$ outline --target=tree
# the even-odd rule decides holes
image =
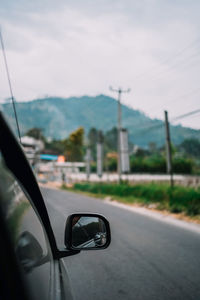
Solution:
[[[63,141],[64,140],[51,140],[53,141],[47,142],[45,144],[45,151],[50,154],[50,153],[52,154],[56,154],[60,155],[64,153],[65,149],[65,145]]]
[[[118,135],[118,131],[116,127],[113,127],[112,129],[106,132],[104,140],[105,144],[105,146],[106,150],[111,151],[109,150],[116,151],[117,151],[117,145]]]
[[[92,147],[90,146],[96,145],[98,138],[98,131],[97,129],[93,127],[93,128],[90,129],[88,135],[89,146]]]
[[[91,128],[88,134],[88,140],[89,146],[91,150],[92,157],[95,161],[96,157],[96,146],[98,139],[98,130],[95,128]]]
[[[149,142],[148,146],[149,150],[151,153],[155,153],[157,150],[156,143],[152,142]]]
[[[88,138],[89,146],[90,147],[93,160],[96,160],[96,151],[97,143],[100,142],[98,143],[103,143],[104,141],[104,136],[102,131],[100,130],[95,129],[97,128],[91,128],[88,134]]]
[[[25,136],[26,135],[32,137],[38,140],[42,140],[44,143],[46,139],[45,138],[43,134],[43,129],[35,127],[30,129],[26,132]]]
[[[181,146],[179,146],[181,150],[187,154],[189,154],[191,156],[198,158],[200,157],[200,141],[196,139],[186,139],[179,145]]]
[[[67,159],[68,160],[73,162],[78,161],[82,161],[83,159],[83,147],[84,131],[83,127],[81,127],[79,128],[70,134],[69,138],[64,140],[63,142],[66,150],[65,151],[64,153]]]

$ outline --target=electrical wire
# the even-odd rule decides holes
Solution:
[[[193,41],[189,44],[179,51],[178,51],[174,54],[164,59],[159,63],[162,65],[164,65],[169,62],[172,61],[178,57],[178,59],[180,58],[183,53],[189,49],[194,47],[194,45],[199,43],[200,42],[200,38],[197,38],[197,39]],[[159,72],[160,65],[157,69],[157,66],[155,66],[150,68],[147,71],[143,72],[135,77],[134,79],[139,79],[143,77],[145,77],[150,73],[152,76],[152,70],[153,72],[158,70]],[[156,75],[160,75],[158,74],[153,74]],[[161,71],[162,73],[164,72],[162,71]]]
[[[174,64],[175,65],[169,66],[171,65],[165,66],[167,69],[156,73],[152,76],[150,80],[153,81],[158,80],[159,77],[159,80],[161,76],[164,77],[162,76],[168,75],[169,72],[174,72],[178,70],[175,68],[179,67],[179,71],[181,66],[182,70],[189,69],[193,67],[197,67],[198,66],[194,60],[192,64],[191,63],[191,62],[184,60],[181,61],[179,61]],[[193,57],[195,56],[190,56]],[[199,60],[199,57],[198,58]]]
[[[0,39],[2,50],[4,60],[6,71],[8,82],[11,98],[14,112],[17,128],[20,144],[21,142],[21,138],[19,125],[18,120],[17,113],[14,100],[13,92],[11,82],[8,66],[6,55],[3,39],[2,33],[0,28]]]
[[[200,109],[198,109],[193,111],[192,111],[181,115],[173,118],[172,117],[171,121],[176,121],[187,117],[195,114],[200,112]]]
[[[143,134],[147,133],[152,130],[160,129],[164,126],[164,122],[156,125],[149,126],[145,126],[141,128],[140,129],[140,130],[135,133],[134,136],[134,137],[139,135],[143,135]]]
[[[182,101],[183,98],[186,98],[194,94],[198,94],[200,92],[200,88],[196,88],[198,89],[193,90],[188,93],[182,95],[174,99],[169,100],[171,101],[164,101],[166,102],[162,103],[162,107],[164,105],[167,105],[171,103],[176,103],[180,101]],[[158,105],[155,105],[149,108],[151,110],[158,111],[162,110],[159,108],[158,107]],[[159,109],[155,110],[157,108]]]
[[[135,136],[144,134],[152,130],[158,129],[163,127],[164,126],[164,122],[156,125],[148,126],[148,124],[142,128],[137,132],[133,135]],[[198,109],[193,111],[192,111],[176,117],[175,116],[172,120],[171,118],[171,122],[175,122],[174,121],[178,120],[191,116],[200,112],[200,109]]]

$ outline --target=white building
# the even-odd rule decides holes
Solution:
[[[35,138],[27,136],[23,136],[21,139],[21,142],[26,155],[31,165],[33,165],[37,162],[38,158],[38,154],[44,149],[44,143],[40,140],[36,140]]]

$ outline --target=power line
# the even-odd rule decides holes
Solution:
[[[17,115],[14,99],[12,87],[11,82],[8,66],[7,61],[5,49],[4,45],[3,38],[1,31],[1,28],[0,30],[0,38],[2,49],[3,56],[5,65],[6,71],[9,87],[12,103],[15,117],[17,126],[18,134],[20,142],[21,144],[21,139],[19,125]]]
[[[193,111],[192,111],[181,115],[173,118],[171,121],[174,121],[179,120],[192,115],[197,113],[200,112],[200,109],[198,109]]]
[[[167,73],[171,72],[173,72],[177,71],[176,67],[182,67],[182,70],[186,69],[187,71],[187,69],[192,67],[197,66],[196,62],[193,61],[193,64],[189,63],[188,65],[188,61],[180,61],[175,64],[176,65],[171,66],[167,66],[168,69],[167,69],[163,71],[157,72],[159,73],[154,74],[154,77],[150,79],[153,81],[157,80],[157,79],[159,75],[159,80],[161,75],[162,77],[164,74],[164,77]],[[180,71],[180,68],[179,69]]]
[[[193,90],[188,93],[182,95],[176,98],[172,99],[169,101],[164,102],[162,105],[165,104],[163,105],[167,105],[173,102],[174,103],[181,101],[182,101],[183,98],[186,98],[194,94],[197,94],[200,90],[200,88],[196,88],[198,89]],[[159,106],[156,105],[149,108],[149,109],[153,110]]]
[[[179,51],[178,51],[174,54],[170,56],[169,56],[161,61],[160,64],[162,65],[174,60],[174,58],[178,57],[179,59],[181,55],[187,50],[191,48],[193,48],[194,45],[200,42],[200,38],[198,38],[192,42],[185,47]],[[155,67],[150,68],[146,71],[136,76],[134,79],[145,77],[146,75],[150,73],[151,75],[153,70],[153,72],[160,68],[160,65],[157,69],[157,66],[153,66]],[[159,72],[156,74],[154,75],[159,75]],[[163,73],[163,71],[160,72]]]
[[[165,59],[163,63],[166,63],[170,61],[171,60],[172,60],[177,57],[181,57],[179,56],[187,50],[193,47],[195,44],[200,42],[200,38],[197,39],[193,41],[193,42],[189,44],[181,50],[176,53],[176,54],[172,56],[167,58],[168,59]]]
[[[161,129],[164,125],[164,123],[160,123],[160,124],[149,126],[148,125],[143,127],[144,128],[140,128],[142,129],[138,131],[134,134],[134,137],[140,135],[144,134],[152,130]]]
[[[144,133],[149,132],[149,131],[161,128],[164,126],[164,123],[159,123],[161,124],[158,124],[150,126],[148,124],[142,128],[137,132],[136,133],[134,136],[140,135]],[[192,111],[178,116],[171,119],[171,122],[182,119],[183,118],[188,117],[192,115],[196,114],[200,112],[200,109],[199,109]]]
[[[186,98],[190,96],[199,92],[200,90],[200,88],[196,88],[198,89],[193,90],[190,92],[186,94],[184,94],[178,98],[174,99],[167,103],[171,103],[174,102],[178,100],[183,100],[181,99]]]
[[[194,116],[192,117],[194,118],[199,117],[200,115],[200,113],[198,113]]]
[[[164,123],[159,123],[161,124],[151,125],[153,126],[148,126],[148,124],[142,128],[137,132],[135,132],[137,133],[133,135],[135,136],[145,134],[147,132],[161,128],[164,126]],[[195,114],[200,112],[200,109],[196,109],[198,110],[195,110],[191,112],[175,117],[171,120],[171,122],[182,119],[183,118],[188,117]]]
[[[178,69],[176,69],[178,66],[180,70],[180,66],[183,70],[196,66],[197,66],[194,59],[193,59],[192,64],[190,62],[191,58],[195,58],[196,56],[198,59],[199,53],[198,51],[197,53],[193,54],[186,58],[182,57],[177,61],[173,62],[173,64],[171,65],[165,65],[164,68],[166,69],[162,70],[163,69],[159,70],[159,68],[158,68],[155,73],[154,71],[150,79],[151,81],[155,81],[156,80],[162,76],[164,76],[170,72],[174,72]]]

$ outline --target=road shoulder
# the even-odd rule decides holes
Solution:
[[[112,201],[109,199],[104,199],[104,202],[110,205],[134,212],[148,217],[156,219],[162,222],[168,223],[200,234],[200,224],[195,223],[191,221],[187,221],[179,219],[178,219],[180,216],[173,214],[173,215],[169,213],[160,211],[156,211],[148,208],[134,205],[130,205],[121,203],[114,200]]]

